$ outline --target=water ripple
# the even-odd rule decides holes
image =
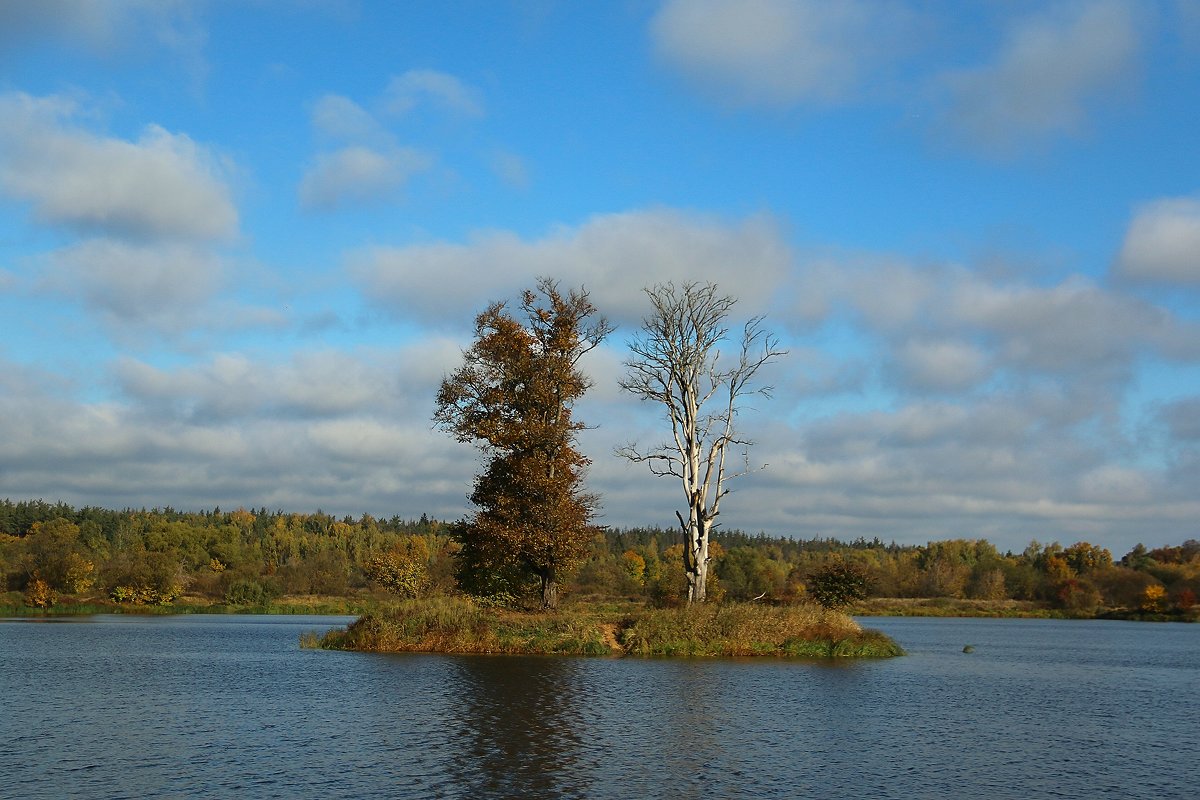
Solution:
[[[107,618],[48,626],[0,623],[0,798],[505,798],[761,798],[1190,798],[1197,752],[1193,715],[1200,702],[1200,627],[997,620],[872,620],[907,646],[911,656],[883,662],[833,664],[753,660],[655,660],[343,654],[298,650],[298,633],[338,623],[334,619],[221,618]],[[977,645],[973,655],[960,652],[965,641]]]

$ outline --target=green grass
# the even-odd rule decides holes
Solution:
[[[366,613],[378,607],[380,603],[366,599],[335,597],[311,597],[283,598],[258,605],[238,605],[189,597],[185,600],[161,605],[143,605],[128,603],[118,603],[99,598],[75,599],[67,598],[48,608],[31,607],[24,604],[20,593],[12,592],[0,597],[0,616],[15,617],[74,616],[103,614],[165,615],[186,614],[258,614],[281,615],[356,615]]]
[[[480,607],[464,598],[437,598],[400,604],[388,610],[365,615],[344,630],[334,630],[319,639],[310,634],[302,638],[302,647],[380,652],[496,653],[713,657],[718,656],[886,657],[904,654],[895,643],[879,632],[865,631],[847,615],[813,606],[774,607],[754,604],[709,604],[682,609],[632,610],[628,607],[576,607],[554,612],[518,612]]]

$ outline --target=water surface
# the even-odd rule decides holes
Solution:
[[[228,616],[135,617],[105,616],[84,619],[0,622],[0,798],[425,797],[732,798],[1195,798],[1200,700],[1200,626],[1091,621],[876,618],[866,622],[894,636],[911,655],[882,661],[810,662],[766,659],[668,660],[353,654],[299,650],[299,633],[344,624],[349,618]]]

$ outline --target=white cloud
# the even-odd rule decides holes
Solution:
[[[145,414],[159,420],[206,424],[267,419],[334,419],[363,416],[398,419],[412,413],[417,420],[432,415],[434,393],[444,374],[457,364],[461,350],[451,342],[437,337],[411,344],[393,352],[325,350],[295,353],[288,359],[256,357],[242,353],[220,353],[201,363],[167,369],[127,357],[116,362],[113,375],[125,396]]]
[[[1168,198],[1147,204],[1138,209],[1127,231],[1115,266],[1118,276],[1139,280],[1179,284],[1200,284],[1200,201],[1192,198]]]
[[[302,205],[309,209],[331,210],[342,206],[366,204],[391,198],[416,174],[430,169],[434,163],[434,157],[415,148],[395,147],[379,150],[364,146],[354,145],[333,152],[318,155],[313,165],[303,177],[299,191]]]
[[[918,338],[903,342],[894,353],[895,363],[902,381],[919,391],[962,391],[974,387],[989,376],[990,370],[987,356],[976,346],[968,342],[953,340]]]
[[[312,125],[320,134],[333,138],[354,141],[384,140],[390,142],[390,134],[386,132],[372,114],[350,99],[337,94],[327,94],[318,99],[313,105],[311,112]]]
[[[997,152],[1007,152],[1026,142],[1052,135],[1081,133],[1091,111],[1105,103],[1136,74],[1141,38],[1135,6],[1123,0],[1101,0],[1097,2],[1060,4],[1013,24],[992,64],[942,74],[940,82],[948,97],[945,119],[969,146]]]
[[[479,91],[450,74],[428,69],[419,69],[408,71],[391,79],[385,91],[383,104],[388,113],[403,114],[411,111],[423,102],[428,102],[454,113],[471,117],[478,117],[484,115],[484,107]]]
[[[1109,463],[1083,474],[1079,480],[1079,497],[1086,502],[1114,505],[1141,504],[1153,499],[1153,495],[1150,479],[1144,471]]]
[[[865,75],[890,58],[898,42],[897,33],[907,27],[907,13],[896,4],[846,0],[834,3],[811,0],[669,0],[654,18],[651,29],[657,50],[666,60],[714,91],[721,100],[737,105],[787,106],[800,102],[826,102],[844,100],[856,92]]]
[[[197,44],[203,44],[206,37],[194,22],[191,6],[186,0],[39,0],[35,2],[8,2],[0,4],[0,44],[11,47],[23,45],[41,38],[58,38],[73,44],[82,44],[97,54],[107,54],[119,49],[143,45],[148,41],[156,43],[190,56]]]
[[[470,449],[456,446],[429,424],[436,384],[424,362],[458,352],[446,342],[432,342],[393,352],[300,352],[281,364],[275,358],[226,353],[199,364],[162,368],[125,358],[115,365],[114,378],[125,394],[112,401],[86,401],[72,397],[72,386],[49,373],[0,360],[0,467],[6,489],[15,497],[44,497],[114,507],[169,504],[186,508],[239,505],[358,514],[455,517],[462,513],[476,459]]]
[[[0,94],[0,192],[31,205],[37,217],[47,223],[110,234],[140,237],[166,237],[199,240],[229,239],[237,233],[238,215],[226,183],[228,169],[216,155],[183,134],[174,134],[150,124],[136,142],[101,136],[71,125],[70,120],[80,113],[75,103],[62,97],[35,98],[21,93]]]
[[[1134,358],[1147,348],[1177,358],[1195,358],[1185,343],[1194,336],[1193,327],[1162,308],[1125,294],[1100,287],[1078,275],[1051,286],[988,279],[966,269],[935,266],[921,268],[895,261],[846,258],[814,262],[815,268],[802,270],[796,289],[797,302],[804,317],[810,321],[847,309],[854,314],[865,329],[896,343],[930,338],[972,343],[972,350],[982,348],[989,366],[1036,371],[1055,376],[1111,376],[1114,370],[1123,375]],[[910,352],[901,356],[898,366],[918,366],[924,361]],[[981,368],[983,363],[964,351],[960,354]]]
[[[43,287],[77,300],[109,321],[120,325],[145,326],[171,332],[181,332],[194,324],[203,307],[211,300],[224,280],[224,266],[218,258],[203,250],[186,244],[137,245],[108,239],[93,239],[44,255]]]
[[[559,227],[543,238],[529,242],[507,232],[481,233],[465,244],[445,243],[363,249],[350,255],[350,267],[369,300],[398,314],[444,325],[465,326],[487,302],[512,297],[542,274],[559,280],[566,286],[586,286],[601,313],[618,321],[637,321],[646,310],[642,287],[661,282],[714,281],[741,300],[744,314],[758,313],[769,306],[790,265],[790,251],[773,220],[757,216],[736,223],[670,210],[653,210],[594,216],[579,227]]]
[[[1200,444],[1200,396],[1187,397],[1165,404],[1159,411],[1160,420],[1168,429],[1172,440]]]
[[[527,189],[530,183],[529,167],[525,159],[516,154],[501,150],[495,150],[489,158],[489,165],[492,170],[506,185],[518,189]]]

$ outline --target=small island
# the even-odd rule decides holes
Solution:
[[[411,601],[365,615],[344,630],[332,630],[322,637],[306,636],[301,643],[306,647],[377,652],[434,652],[460,654],[537,654],[541,655],[733,657],[764,656],[821,658],[836,657],[889,657],[903,655],[903,650],[883,633],[864,629],[847,614],[815,604],[776,606],[747,603],[713,603],[665,609],[637,609],[601,604],[566,606],[557,610],[519,611],[484,606],[468,598],[457,597],[428,601]]]

